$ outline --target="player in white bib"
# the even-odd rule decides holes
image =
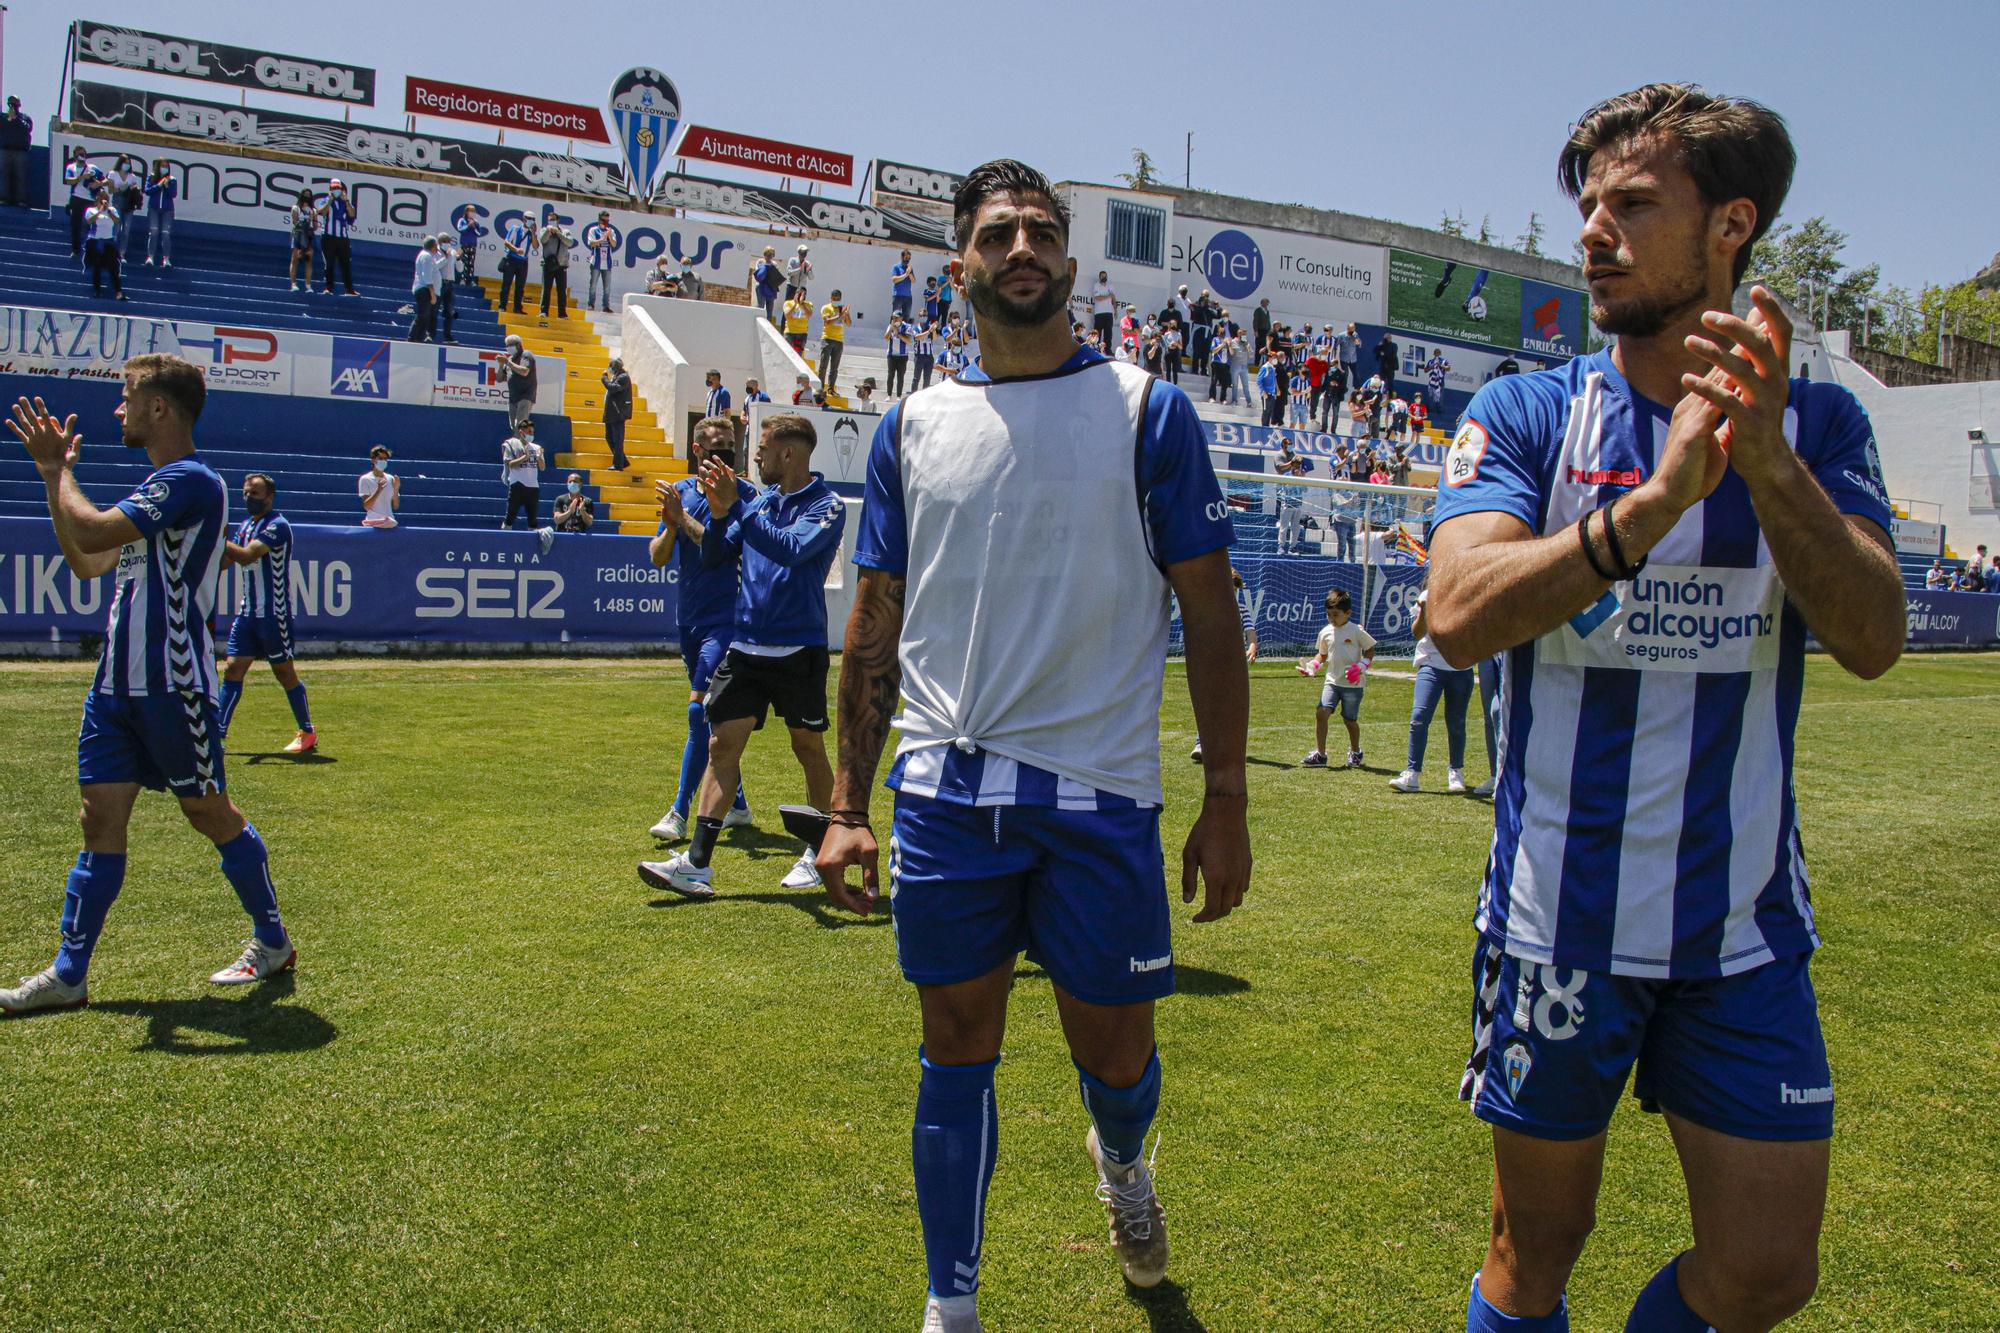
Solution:
[[[1871,429],[1857,402],[1838,385],[1788,379],[1790,322],[1768,291],[1753,289],[1747,318],[1731,314],[1733,292],[1786,196],[1796,158],[1783,121],[1763,106],[1660,83],[1606,100],[1581,118],[1560,158],[1559,177],[1580,206],[1592,320],[1617,343],[1556,370],[1494,379],[1472,400],[1441,473],[1426,618],[1435,647],[1457,668],[1503,652],[1495,836],[1476,915],[1474,1041],[1461,1092],[1492,1127],[1495,1165],[1492,1240],[1468,1302],[1470,1333],[1556,1333],[1569,1327],[1564,1287],[1592,1225],[1608,1125],[1629,1076],[1643,1108],[1665,1113],[1687,1184],[1695,1241],[1639,1292],[1627,1333],[1762,1333],[1804,1306],[1815,1290],[1834,1094],[1807,964],[1817,943],[1791,772],[1808,631],[1849,671],[1873,679],[1895,663],[1906,635],[1903,600]]]

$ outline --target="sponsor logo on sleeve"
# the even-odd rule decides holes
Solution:
[[[1487,430],[1475,420],[1467,418],[1460,427],[1446,456],[1442,469],[1445,483],[1449,487],[1461,486],[1477,478],[1480,464],[1488,443]]]

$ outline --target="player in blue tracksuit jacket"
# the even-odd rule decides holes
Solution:
[[[805,417],[785,413],[767,418],[756,452],[758,471],[768,486],[747,502],[738,497],[735,471],[713,458],[702,465],[702,485],[713,516],[702,537],[703,559],[710,565],[741,561],[733,640],[704,700],[711,733],[708,776],[703,784],[689,850],[660,862],[641,863],[640,874],[648,883],[696,897],[713,897],[710,859],[731,795],[739,784],[741,756],[749,738],[774,708],[790,730],[793,751],[804,769],[809,803],[823,811],[830,799],[832,776],[825,749],[828,642],[824,583],[840,546],[845,519],[844,503],[809,465],[817,434]],[[781,883],[787,888],[818,888],[820,881],[808,848]]]

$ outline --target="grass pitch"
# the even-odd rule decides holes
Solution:
[[[269,839],[280,897],[302,953],[297,975],[244,994],[205,985],[248,930],[211,852],[162,796],[140,802],[126,887],[97,954],[90,1010],[0,1024],[0,1328],[914,1329],[925,1284],[907,1152],[918,1026],[886,920],[838,916],[819,894],[776,887],[797,846],[762,829],[724,842],[715,903],[662,899],[635,878],[678,762],[685,677],[673,662],[304,662],[328,762],[299,765],[271,756],[292,729],[280,692],[260,668],[233,726],[230,789]],[[1045,980],[1024,964],[1001,1071],[1002,1148],[989,1209],[982,1312],[989,1329],[1453,1329],[1485,1241],[1488,1135],[1453,1098],[1468,1039],[1472,901],[1491,822],[1485,805],[1437,794],[1396,797],[1410,687],[1377,679],[1365,703],[1366,773],[1301,771],[1316,687],[1275,662],[1255,672],[1250,776],[1256,872],[1248,905],[1223,924],[1176,927],[1183,993],[1160,1009],[1166,1083],[1159,1170],[1175,1247],[1172,1284],[1142,1300],[1118,1279],[1082,1149],[1084,1119]],[[2000,750],[2000,659],[1912,658],[1874,686],[1813,662],[1797,750],[1804,827],[1826,947],[1815,969],[1840,1097],[1821,1292],[1798,1329],[1990,1329],[2000,1276],[2000,1142],[1991,1091],[2000,1080],[2000,806],[1990,796]],[[22,973],[46,964],[75,837],[73,743],[87,666],[0,665],[0,960]],[[1578,1329],[1617,1329],[1645,1276],[1691,1239],[1665,1127],[1628,1105],[1615,1123],[1599,1226],[1570,1289]],[[1176,666],[1164,721],[1169,865],[1199,798],[1190,713]],[[756,738],[745,771],[763,822],[801,789],[781,736]],[[1443,776],[1441,724],[1426,776]]]

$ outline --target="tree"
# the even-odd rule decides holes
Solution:
[[[1517,248],[1522,253],[1529,256],[1542,256],[1541,242],[1547,228],[1541,220],[1538,212],[1531,212],[1526,229],[1517,241]]]
[[[1489,245],[1493,243],[1493,237],[1490,214],[1482,216],[1477,237],[1478,244]]]
[[[1135,147],[1132,151],[1133,171],[1119,174],[1119,179],[1123,180],[1130,188],[1137,189],[1149,188],[1157,184],[1159,179],[1150,155],[1141,148]]]
[[[1444,235],[1455,237],[1464,237],[1467,229],[1467,222],[1461,210],[1457,215],[1446,213],[1442,215],[1437,227],[1438,231]]]
[[[1869,303],[1877,299],[1880,274],[1879,264],[1848,270],[1839,259],[1848,239],[1845,233],[1830,225],[1823,216],[1815,216],[1798,225],[1779,224],[1756,244],[1746,278],[1763,283],[1805,313],[1821,328],[1862,328]]]
[[[1572,242],[1572,259],[1579,271],[1586,265],[1588,258],[1588,251],[1579,237]]]

